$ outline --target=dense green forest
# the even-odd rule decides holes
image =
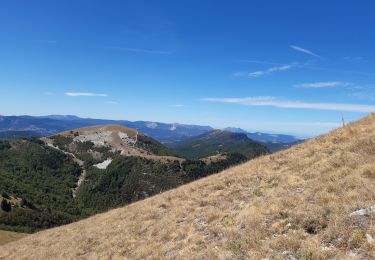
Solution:
[[[92,213],[99,212],[114,207],[130,203],[181,185],[189,182],[218,172],[232,165],[245,161],[247,158],[240,154],[228,154],[226,159],[209,164],[207,164],[200,160],[187,160],[183,162],[175,161],[167,163],[149,160],[139,157],[127,157],[119,156],[113,160],[107,169],[101,170],[94,167],[89,167],[86,182],[78,189],[77,200],[81,208],[87,209]]]
[[[156,161],[134,156],[130,157],[115,155],[111,164],[104,170],[98,169],[92,166],[92,162],[84,165],[87,172],[86,180],[79,188],[74,199],[71,191],[75,187],[82,170],[72,157],[46,145],[38,139],[32,140],[0,141],[0,229],[27,232],[31,232],[64,224],[119,206],[125,205],[200,178],[220,171],[232,165],[242,162],[248,159],[243,155],[234,153],[226,155],[224,160],[220,160],[209,164],[199,160],[192,160],[164,162]],[[78,154],[82,159],[93,160],[91,155],[84,153],[87,148],[93,148],[91,144],[84,142],[77,149]],[[60,145],[64,145],[65,140],[61,139]],[[168,150],[160,150],[162,154]],[[155,147],[156,150],[163,147]],[[146,141],[145,145],[149,145]]]
[[[2,192],[1,200],[9,200],[5,197],[19,198],[16,203],[9,212],[0,211],[0,228],[4,228],[18,231],[29,232],[71,222],[81,215],[80,210],[71,199],[71,189],[76,185],[77,179],[81,171],[80,167],[70,158],[61,152],[43,145],[41,141],[37,140],[20,140],[12,142],[0,141],[0,192]]]
[[[34,138],[42,136],[38,133],[34,131],[26,131],[28,130],[22,131],[16,131],[11,130],[7,131],[0,131],[0,140],[14,140],[22,138]]]

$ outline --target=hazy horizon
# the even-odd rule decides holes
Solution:
[[[0,114],[0,116],[15,116],[19,117],[24,116],[38,117],[57,116],[75,116],[84,119],[95,119],[104,120],[127,121],[133,121],[131,122],[138,121],[151,122],[169,124],[193,125],[205,126],[209,126],[215,129],[222,129],[230,127],[231,128],[240,128],[251,133],[259,132],[271,134],[280,134],[291,135],[302,139],[311,138],[321,134],[311,135],[306,135],[298,133],[292,132],[273,131],[268,129],[251,129],[244,127],[234,125],[218,126],[203,123],[201,124],[185,122],[175,122],[155,120],[141,119],[136,119],[132,120],[125,118],[104,118],[90,117],[68,114],[62,115],[64,114],[52,114],[38,115],[20,114],[16,114],[6,115]],[[332,127],[327,131],[330,131],[342,126],[342,119],[340,122],[334,123],[333,122],[331,126],[327,125],[327,127]],[[274,124],[274,122],[269,122],[269,124]],[[286,121],[285,124],[289,124]],[[324,132],[320,133],[324,135]],[[344,123],[349,123],[348,121]]]

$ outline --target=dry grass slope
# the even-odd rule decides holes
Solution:
[[[27,236],[27,234],[14,232],[8,231],[0,230],[0,245],[3,245],[10,242],[18,240],[26,236]]]
[[[349,259],[355,258],[375,259],[375,227],[374,223],[375,215],[369,211],[364,216],[349,216],[353,211],[375,205],[375,116],[372,115],[355,123],[282,152],[262,157],[223,172],[122,208],[116,209],[73,224],[41,232],[0,247],[0,258],[7,259],[208,259]]]

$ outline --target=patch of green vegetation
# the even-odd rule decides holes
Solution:
[[[226,154],[226,159],[214,162],[207,164],[200,160],[194,159],[186,160],[181,164],[182,168],[182,172],[184,173],[183,177],[185,182],[189,182],[221,171],[232,166],[246,161],[248,159],[244,155],[237,153],[232,153],[230,154]]]
[[[87,177],[85,182],[78,191],[77,196],[77,201],[82,208],[89,209],[90,213],[94,213],[106,210],[109,208],[121,206],[159,193],[167,190],[220,171],[234,164],[237,164],[246,160],[245,156],[238,154],[228,154],[227,159],[213,163],[207,164],[199,160],[187,160],[180,164],[178,161],[166,163],[154,161],[139,157],[125,157],[119,156],[115,158],[106,170],[101,170],[91,166],[87,171]]]
[[[69,138],[57,138],[58,145],[75,147],[77,151],[77,157],[82,159],[84,154],[89,158],[85,161],[87,172],[86,181],[79,187],[75,198],[72,197],[72,190],[75,186],[82,169],[74,162],[72,157],[58,150],[49,147],[39,140],[21,140],[9,142],[0,141],[0,195],[1,204],[0,217],[0,229],[25,232],[32,232],[64,224],[116,207],[128,204],[220,171],[230,166],[247,160],[246,156],[239,154],[226,154],[225,159],[207,164],[200,160],[195,159],[182,162],[177,161],[165,162],[151,160],[140,157],[126,157],[114,154],[107,148],[97,148],[90,142],[85,142],[78,144],[72,143]],[[86,149],[99,152],[114,159],[107,169],[102,170],[92,166],[95,161]],[[163,149],[151,142],[151,146],[160,154],[166,154],[167,148]]]
[[[253,193],[255,196],[259,197],[263,196],[263,192],[261,188],[256,188]]]
[[[183,157],[194,159],[201,158],[218,154],[223,153],[238,153],[243,155],[250,159],[254,158],[263,154],[269,153],[269,150],[262,144],[255,142],[248,138],[245,134],[237,133],[226,132],[226,131],[215,130],[215,131],[210,132],[180,143],[174,144],[173,149],[175,153]]]
[[[138,135],[137,144],[137,146],[151,152],[152,153],[156,155],[163,156],[174,156],[175,154],[166,147],[158,142],[147,136],[143,135]]]
[[[27,138],[36,138],[41,136],[38,132],[32,131],[0,131],[0,140],[13,140]]]
[[[49,138],[53,140],[55,146],[59,147],[61,149],[66,150],[68,145],[69,145],[73,142],[73,138],[72,137],[68,137],[60,135],[56,135]]]
[[[27,204],[28,208],[13,208],[8,212],[4,211],[0,212],[0,225],[10,230],[26,231],[30,232],[39,229],[67,223],[77,218],[81,213],[73,201],[72,196],[71,188],[75,186],[81,170],[77,164],[73,162],[71,158],[61,152],[44,145],[43,143],[37,140],[19,140],[11,143],[7,142],[0,142],[0,191],[15,197],[20,197]]]
[[[81,207],[86,208],[90,208],[93,212],[102,211],[114,207],[127,204],[144,198],[178,186],[183,183],[180,177],[176,172],[179,172],[179,163],[176,161],[168,164],[149,160],[139,157],[125,157],[119,156],[112,161],[106,170],[101,170],[91,166],[87,172],[87,177],[85,182],[78,191],[77,196],[77,200]]]

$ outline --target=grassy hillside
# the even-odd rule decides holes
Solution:
[[[65,226],[41,232],[1,247],[0,258],[17,259],[95,258],[142,259],[146,258],[161,259],[345,259],[375,259],[375,210],[373,206],[375,202],[375,115],[369,117],[328,134],[295,146],[288,150],[258,158],[220,173],[136,203]]]
[[[192,138],[186,141],[174,144],[172,147],[177,154],[188,158],[200,158],[222,153],[237,153],[242,154],[249,159],[253,158],[260,155],[268,153],[268,149],[263,145],[259,143],[255,142],[248,138],[246,134],[242,133],[236,133],[225,131],[218,130],[214,130],[205,134]]]
[[[0,230],[0,246],[10,242],[18,240],[26,236],[28,234],[26,234],[15,232],[6,231]]]
[[[271,152],[275,152],[284,150],[289,148],[293,146],[301,143],[307,140],[301,140],[296,142],[290,143],[272,142],[263,143],[270,151]]]

